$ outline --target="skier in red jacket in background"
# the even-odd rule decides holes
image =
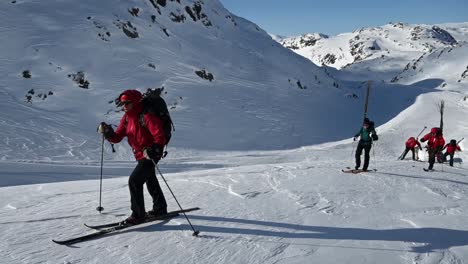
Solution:
[[[140,102],[142,95],[138,90],[125,90],[119,97],[119,101],[122,106],[125,113],[121,119],[120,123],[115,132],[110,125],[102,122],[98,129],[110,143],[118,143],[126,136],[138,163],[130,176],[128,181],[131,199],[131,205],[132,215],[125,220],[129,224],[138,224],[144,222],[146,214],[145,209],[143,191],[143,186],[145,182],[148,190],[153,199],[153,209],[147,213],[156,216],[167,214],[167,204],[155,174],[155,166],[152,160],[157,163],[161,159],[166,139],[163,130],[163,124],[159,117],[149,112],[143,114],[143,107]]]
[[[435,161],[437,153],[438,153],[442,150],[444,145],[445,145],[445,141],[442,135],[442,133],[440,129],[436,127],[433,127],[430,133],[426,134],[421,140],[421,142],[423,142],[427,141],[427,149],[429,156],[429,166],[427,170],[433,170],[433,168]]]
[[[412,151],[412,159],[414,160],[418,160],[416,148],[417,145],[420,151],[421,149],[422,151],[421,145],[417,139],[413,137],[411,137],[405,142],[406,148],[402,155],[401,159],[402,161],[410,150]]]
[[[453,159],[455,151],[461,151],[461,149],[457,144],[456,140],[455,139],[451,139],[449,143],[445,145],[444,149],[448,149],[447,150],[443,156],[443,160],[445,163],[447,156],[450,156],[450,163],[449,161],[450,166],[453,166]]]

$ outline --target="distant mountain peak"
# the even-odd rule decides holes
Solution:
[[[388,24],[377,27],[364,27],[349,33],[344,33],[330,37],[317,33],[308,33],[300,36],[283,39],[279,41],[282,45],[309,59],[318,65],[325,65],[340,69],[356,63],[368,60],[373,60],[378,58],[385,59],[402,56],[402,52],[406,53],[410,56],[407,61],[411,60],[425,52],[430,52],[435,49],[453,46],[457,44],[456,38],[447,30],[441,25],[413,25],[401,22],[391,22]]]
[[[325,39],[329,37],[328,36],[324,34],[318,33],[307,33],[300,36],[286,38],[281,40],[280,43],[287,48],[294,50],[308,47],[313,46],[321,39]]]

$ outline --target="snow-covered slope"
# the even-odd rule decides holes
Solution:
[[[409,84],[431,80],[443,80],[441,88],[447,87],[453,90],[458,89],[466,91],[466,87],[468,83],[468,61],[465,60],[468,58],[468,42],[464,42],[454,47],[437,49],[430,53],[423,55],[417,59],[407,64],[403,71],[392,79],[392,82]]]
[[[362,114],[362,84],[343,85],[326,70],[318,67],[275,42],[268,34],[254,24],[230,13],[217,1],[143,1],[80,1],[24,1],[0,2],[2,43],[0,72],[4,77],[0,86],[0,111],[9,114],[0,116],[1,128],[0,158],[4,160],[67,160],[92,161],[99,158],[100,140],[95,131],[97,124],[102,120],[116,124],[123,113],[117,113],[112,101],[125,89],[138,89],[142,91],[149,87],[165,87],[165,97],[171,109],[176,129],[171,147],[204,150],[283,149],[340,139],[349,135],[348,127],[360,121]],[[381,122],[387,121],[409,105],[408,99],[428,90],[407,90],[400,86],[402,94],[389,95],[385,101],[392,104],[391,110],[374,99],[375,119]],[[112,157],[117,160],[132,159],[131,150],[122,143]],[[321,125],[325,120],[337,120],[331,124]],[[376,83],[375,97],[379,98],[380,91]],[[382,93],[387,94],[387,87],[382,87]],[[355,93],[359,98],[348,98]]]
[[[354,145],[351,140],[313,146],[287,151],[263,151],[211,153],[181,159],[163,160],[160,166],[178,200],[185,208],[198,206],[203,209],[188,214],[192,224],[201,233],[198,238],[193,237],[191,229],[184,216],[158,223],[146,224],[68,247],[54,244],[51,239],[65,239],[91,232],[82,223],[104,223],[123,219],[129,212],[127,177],[109,179],[106,175],[103,185],[103,214],[98,214],[95,208],[98,204],[99,182],[95,180],[3,187],[0,193],[0,248],[3,254],[0,263],[257,263],[403,263],[465,263],[468,259],[468,226],[466,222],[468,199],[467,169],[456,162],[454,168],[436,163],[436,172],[425,173],[422,169],[427,163],[395,160],[402,150],[404,139],[421,128],[421,119],[428,118],[427,111],[420,111],[440,98],[441,92],[426,95],[379,130],[381,139],[373,148],[371,166],[379,171],[355,175],[342,173],[340,169],[352,165]],[[100,166],[58,165],[24,165],[16,163],[8,164],[9,173],[4,171],[5,163],[1,167],[1,183],[7,179],[12,186],[18,178],[27,179],[27,183],[38,183],[45,178],[36,178],[36,171],[53,172],[49,180],[68,180],[68,172],[87,175],[95,171],[96,179]],[[453,124],[454,119],[468,114],[468,105],[455,100],[449,91],[441,96],[447,100],[447,113],[456,118],[447,119],[447,126],[459,131],[468,125],[464,120]],[[106,163],[105,170],[117,177],[128,172],[132,165]],[[171,211],[179,208],[162,182]],[[434,115],[423,123],[428,125],[438,122]],[[466,160],[466,156],[456,155],[456,161]]]
[[[175,120],[176,134],[172,145],[204,149],[284,148],[303,144],[298,140],[288,140],[290,132],[301,129],[312,134],[312,128],[306,124],[314,119],[309,118],[314,101],[343,96],[347,92],[334,88],[334,81],[322,70],[273,41],[265,32],[252,23],[231,14],[217,1],[139,1],[79,1],[21,1],[0,3],[2,42],[0,72],[4,78],[1,85],[1,110],[10,114],[1,118],[3,125],[1,146],[3,159],[25,158],[39,159],[49,152],[60,153],[54,158],[83,159],[98,157],[97,153],[89,153],[90,145],[100,145],[94,128],[102,120],[117,123],[121,113],[114,113],[115,106],[110,102],[126,89],[138,89],[142,91],[149,87],[165,87],[165,95]],[[267,132],[277,137],[276,142],[264,141],[258,134]],[[198,71],[205,74],[206,79],[197,76]],[[40,142],[31,142],[30,138],[40,138]],[[129,156],[127,150],[121,157]],[[24,149],[20,154],[16,149]]]
[[[464,22],[466,23],[452,23],[438,24],[438,26],[442,28],[448,32],[458,41],[464,41],[464,42],[468,41],[468,22]]]

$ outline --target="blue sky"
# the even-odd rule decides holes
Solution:
[[[333,35],[340,33],[349,32],[362,27],[373,26],[380,26],[392,22],[403,22],[413,24],[431,24],[453,22],[468,22],[468,0],[408,0],[404,1],[400,0],[386,1],[355,0],[351,1],[343,0],[254,0],[220,0],[227,9],[236,15],[254,22],[269,33],[287,36],[298,35],[309,32],[318,32]]]

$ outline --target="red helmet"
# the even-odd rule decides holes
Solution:
[[[431,127],[431,133],[437,133],[438,132],[438,128],[437,127],[433,127],[432,129]]]

